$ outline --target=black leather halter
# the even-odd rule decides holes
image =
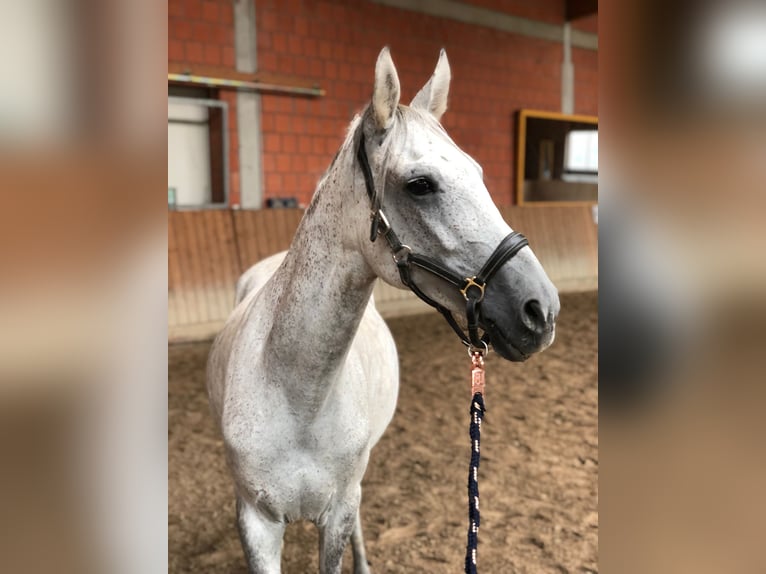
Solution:
[[[486,285],[503,264],[519,252],[529,242],[521,233],[512,232],[503,239],[476,275],[464,278],[451,271],[432,258],[415,253],[408,245],[402,243],[392,228],[381,208],[381,199],[376,192],[372,174],[366,151],[364,134],[360,131],[360,139],[357,156],[364,177],[366,188],[371,204],[371,221],[370,239],[373,243],[380,234],[385,238],[391,250],[403,284],[407,286],[422,300],[439,311],[444,316],[448,323],[465,344],[474,350],[487,352],[490,341],[489,334],[485,332],[483,336],[479,337],[479,315]],[[456,287],[465,298],[468,335],[464,333],[448,309],[424,293],[413,280],[411,273],[412,266],[418,267],[446,281]]]

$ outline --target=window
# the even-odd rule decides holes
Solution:
[[[561,180],[568,181],[592,182],[597,184],[598,178],[598,131],[592,130],[573,130],[568,133],[565,140],[564,163],[564,169]]]
[[[195,97],[200,94],[186,90],[182,96],[172,95],[168,98],[168,208],[228,207],[228,109],[226,102],[214,99]]]
[[[598,132],[590,130],[576,130],[570,132],[567,136],[565,147],[565,171],[579,172],[598,173]]]
[[[598,120],[594,117],[533,110],[520,110],[518,117],[516,196],[518,205],[543,205],[549,203],[587,204],[598,202]]]

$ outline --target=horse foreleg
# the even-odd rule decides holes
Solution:
[[[245,502],[237,498],[237,521],[240,538],[250,574],[279,574],[281,566],[281,553],[282,543],[285,527],[284,523],[272,521],[260,514]]]
[[[354,530],[358,515],[359,497],[355,497],[355,501],[343,501],[330,511],[324,523],[319,526],[320,532],[319,548],[320,554],[320,574],[340,574],[343,554],[346,546]]]
[[[354,574],[370,574],[369,564],[368,564],[364,542],[360,512],[358,508],[353,532],[351,536],[354,562]]]

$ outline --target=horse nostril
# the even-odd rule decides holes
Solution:
[[[546,328],[547,322],[546,315],[539,301],[533,298],[524,304],[522,317],[524,323],[531,331],[540,332]]]

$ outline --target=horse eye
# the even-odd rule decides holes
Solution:
[[[419,177],[408,182],[405,186],[406,190],[413,195],[422,196],[435,192],[436,188],[435,184],[429,179],[425,177]]]

